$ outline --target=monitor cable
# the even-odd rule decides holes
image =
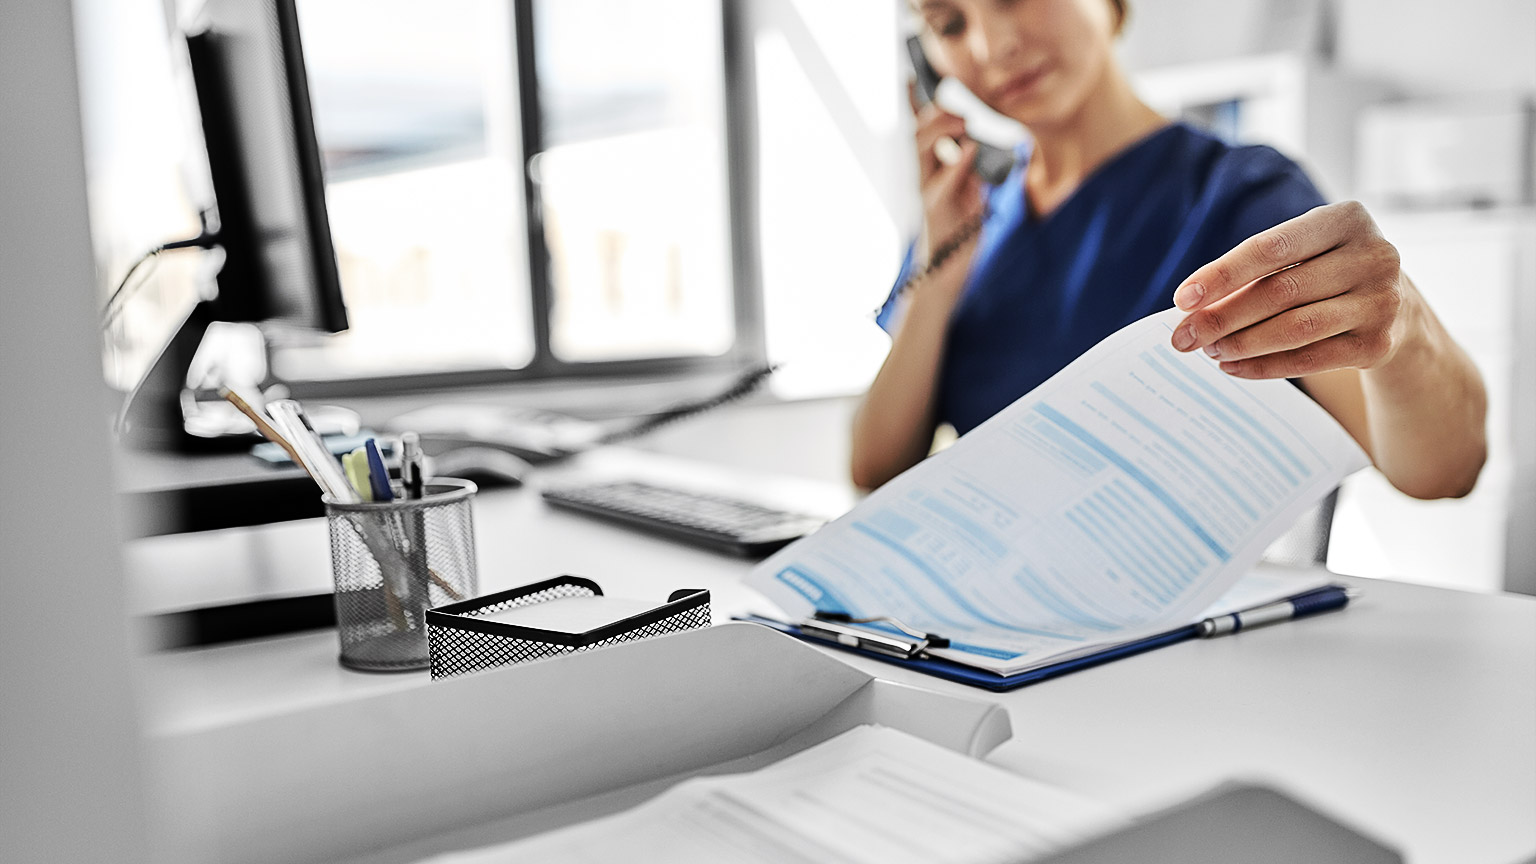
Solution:
[[[192,248],[209,249],[217,245],[219,240],[217,232],[205,231],[196,237],[170,242],[153,247],[141,255],[127,270],[103,306],[101,324],[102,331],[110,328],[120,314],[127,300],[148,281],[154,267],[145,272],[145,277],[130,286],[130,280],[141,267],[156,260],[163,252]]]
[[[103,333],[108,332],[120,315],[128,299],[148,282],[152,267],[143,278],[130,285],[130,281],[135,273],[147,263],[153,262],[164,252],[188,249],[210,249],[219,244],[218,231],[207,229],[209,213],[204,212],[203,217],[204,229],[198,236],[165,243],[154,247],[144,253],[129,267],[103,307],[100,326]],[[153,366],[125,395],[118,409],[113,424],[115,434],[122,434],[127,430],[130,414],[140,393],[148,383],[153,371]]]

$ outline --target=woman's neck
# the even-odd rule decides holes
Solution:
[[[1076,112],[1057,123],[1032,125],[1030,131],[1034,139],[1033,151],[1023,179],[1031,213],[1037,216],[1047,215],[1069,198],[1088,176],[1106,161],[1169,122],[1140,100],[1117,65],[1111,64],[1106,69],[1101,83],[1082,103]]]

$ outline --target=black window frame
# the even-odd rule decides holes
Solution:
[[[720,0],[723,71],[722,108],[727,175],[726,194],[734,334],[733,345],[719,356],[688,355],[595,361],[561,360],[551,348],[553,289],[538,187],[530,167],[544,149],[534,24],[534,0],[509,0],[513,6],[512,40],[517,75],[528,271],[534,353],[523,368],[494,368],[283,381],[297,398],[342,398],[438,390],[486,388],[530,382],[568,381],[577,384],[627,379],[665,380],[703,378],[763,364],[766,357],[757,218],[756,97],[753,79],[755,63],[744,0]]]

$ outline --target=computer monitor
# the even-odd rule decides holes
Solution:
[[[326,209],[324,180],[294,0],[208,0],[203,9],[202,29],[186,37],[218,211],[217,238],[227,257],[218,278],[220,293],[217,309],[224,321],[263,321],[277,319],[334,333],[348,327]]]
[[[294,0],[207,0],[185,42],[214,199],[206,232],[198,245],[221,249],[224,257],[216,279],[217,295],[198,302],[131,397],[120,428],[126,440],[142,446],[188,450],[216,448],[228,437],[188,431],[183,402],[187,371],[209,325],[215,321],[274,323],[336,333],[349,326],[327,214],[324,178]]]

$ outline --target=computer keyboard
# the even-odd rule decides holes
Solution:
[[[775,509],[724,496],[634,480],[596,482],[547,488],[542,491],[543,498],[553,505],[619,522],[648,532],[744,557],[761,557],[819,528],[826,521],[813,516]]]

